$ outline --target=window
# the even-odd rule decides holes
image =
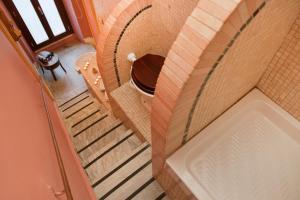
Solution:
[[[67,15],[63,4],[61,0],[8,0],[4,1],[7,7],[14,19],[17,24],[21,30],[23,35],[32,49],[32,50],[36,50],[43,47],[68,35],[73,32]]]

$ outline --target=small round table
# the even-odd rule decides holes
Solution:
[[[44,75],[44,69],[49,70],[50,70],[53,77],[56,82],[57,80],[57,79],[55,75],[54,70],[55,69],[60,66],[66,74],[67,72],[61,63],[57,54],[54,53],[53,57],[49,61],[47,64],[43,63],[42,62],[38,60],[38,61]],[[40,52],[43,53],[47,53],[45,52]]]

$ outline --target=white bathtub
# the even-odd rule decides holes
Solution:
[[[259,91],[255,89],[190,141],[167,160],[168,165],[172,168],[177,175],[197,198],[203,200],[300,200],[300,123],[285,111]]]

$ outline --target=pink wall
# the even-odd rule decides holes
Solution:
[[[57,190],[62,190],[62,183],[52,142],[45,113],[41,99],[39,86],[15,50],[8,41],[2,32],[0,32],[0,61],[1,59],[0,86],[1,95],[0,102],[0,191],[0,199],[7,200],[19,199],[30,200],[37,200],[41,199],[50,200],[55,199],[49,187],[49,184]],[[86,177],[70,144],[70,140],[59,118],[58,118],[56,109],[52,101],[48,97],[48,102],[56,132],[57,139],[60,146],[67,173],[71,186],[72,191],[75,199],[95,199]]]
[[[96,41],[99,33],[98,27],[98,23],[95,17],[93,12],[94,8],[92,4],[92,1],[90,0],[81,0],[82,3],[84,7],[85,12],[89,25],[90,29],[92,33],[93,38],[94,38]]]
[[[65,6],[67,12],[71,23],[75,34],[76,34],[80,41],[84,41],[82,40],[86,37],[90,37],[91,35],[91,31],[88,25],[88,23],[83,6],[81,1],[79,0],[63,0],[63,2]]]
[[[71,0],[63,0],[63,2],[65,6],[65,8],[69,17],[69,19],[73,28],[74,32],[81,41],[83,41],[83,35],[81,30],[80,25],[77,19],[75,11]]]
[[[76,14],[76,17],[82,33],[83,37],[84,38],[89,37],[93,36],[92,35],[88,22],[84,8],[83,4],[81,0],[72,0],[73,7]],[[91,12],[90,10],[89,12]]]

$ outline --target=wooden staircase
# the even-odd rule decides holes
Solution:
[[[79,157],[96,195],[97,199],[111,199],[115,200],[130,199],[156,200],[163,199],[167,199],[166,195],[159,185],[155,180],[152,175],[151,146],[146,142],[142,143],[136,136],[132,130],[125,127],[121,121],[113,116],[110,110],[106,109],[104,105],[100,103],[90,95],[88,91],[84,91],[63,104],[59,106],[63,117]]]

